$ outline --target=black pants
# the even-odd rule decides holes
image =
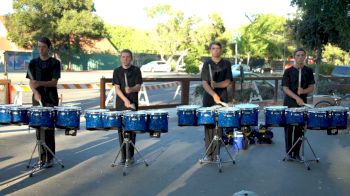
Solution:
[[[294,126],[290,125],[286,125],[284,129],[285,131],[285,140],[286,152],[287,154],[294,144],[298,139],[300,137],[303,135],[303,125]],[[293,149],[290,154],[292,156],[299,155],[299,151],[301,146],[301,141],[298,142],[298,143]]]
[[[214,137],[216,131],[215,129],[215,125],[205,125],[205,149],[208,149],[209,146]],[[206,155],[210,158],[215,158],[217,154],[218,156],[220,153],[220,143],[221,145],[220,141],[217,146],[216,142],[213,142],[212,146],[209,149]],[[221,139],[222,135],[222,128],[218,128],[218,134],[217,134]]]
[[[55,154],[55,132],[54,128],[36,128],[36,136],[39,141],[42,137],[42,139],[54,154]],[[40,156],[42,161],[45,162],[52,160],[53,156],[50,152],[45,149],[42,145],[38,146],[39,149],[40,147],[39,153],[41,152]]]
[[[136,143],[136,133],[133,132],[123,133],[123,131],[119,129],[118,132],[119,137],[119,141],[120,147],[122,146],[124,139],[124,137],[128,137],[135,145]],[[129,157],[127,158],[132,158],[134,155],[134,147],[131,145],[129,145]],[[126,159],[126,146],[124,146],[121,151],[121,159],[124,160]]]

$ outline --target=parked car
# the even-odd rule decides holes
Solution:
[[[248,75],[253,73],[250,70],[249,66],[244,64],[235,64],[231,66],[232,76],[235,77],[240,77],[240,67],[243,67],[243,71],[244,75]]]
[[[171,65],[168,64],[164,61],[152,61],[146,64],[141,66],[141,68],[140,68],[142,72],[156,72],[154,71],[161,72],[170,72],[171,70]]]

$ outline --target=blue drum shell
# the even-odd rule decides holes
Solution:
[[[325,130],[329,128],[331,124],[331,119],[328,111],[314,112],[316,111],[312,112],[308,111],[307,116],[307,127],[308,129],[317,130]]]
[[[218,111],[218,127],[232,127],[236,128],[240,127],[241,118],[240,111],[238,110],[236,111]]]
[[[30,112],[29,121],[29,126],[32,127],[39,128],[37,127],[52,128],[54,127],[54,112],[52,111],[48,111],[32,110],[28,112]]]
[[[293,125],[301,125],[305,124],[306,119],[306,115],[305,111],[289,111],[289,110],[285,112],[286,120],[286,124]]]
[[[103,128],[108,129],[113,129],[113,128],[117,129],[121,129],[122,127],[122,114],[116,113],[112,115],[113,114],[108,114],[104,113],[103,115],[102,113]]]
[[[241,109],[241,126],[257,126],[258,124],[258,109]]]
[[[147,131],[157,132],[166,133],[168,132],[168,114],[166,113],[150,113],[152,114],[147,114]]]
[[[347,123],[348,115],[347,111],[331,111],[331,128],[340,129],[347,129]]]
[[[196,117],[197,115],[197,124],[200,125],[215,125],[215,111],[207,110],[197,110]]]
[[[88,111],[85,115],[86,121],[86,129],[89,130],[101,129],[103,128],[102,119],[102,113],[88,113]]]
[[[56,113],[56,123],[55,121],[56,127],[60,128],[79,129],[80,127],[80,114],[81,114],[80,110],[58,110]]]
[[[5,106],[4,106],[0,108],[0,123],[3,124],[7,124],[11,123],[11,112],[9,107]]]
[[[185,110],[179,110],[177,111],[178,119],[178,126],[197,126],[197,122],[196,109],[189,109]]]
[[[145,113],[129,112],[124,114],[124,131],[129,132],[145,132],[147,129],[146,123],[147,117]]]
[[[285,111],[283,110],[277,110],[279,111],[273,110],[265,110],[265,125],[268,126],[275,126],[280,127],[285,125],[286,124],[286,120]]]

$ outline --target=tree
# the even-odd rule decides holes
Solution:
[[[315,70],[316,74],[316,84],[317,84],[319,75],[320,65],[322,61],[322,56],[323,46],[329,43],[342,49],[349,51],[350,43],[350,13],[349,15],[350,7],[350,0],[336,0],[338,1],[330,0],[292,0],[291,3],[297,6],[300,12],[299,17],[295,19],[295,39],[308,49],[313,50],[317,52],[317,65]],[[315,92],[317,95],[317,87]]]
[[[81,50],[81,46],[82,42],[87,42],[83,44],[88,44],[89,38],[95,38],[104,36],[106,33],[103,21],[98,17],[92,14],[95,10],[93,0],[87,0],[83,1],[77,0],[48,0],[44,1],[40,0],[14,0],[13,5],[14,13],[7,16],[6,21],[6,25],[9,31],[8,37],[17,44],[26,48],[31,48],[35,45],[37,37],[45,36],[49,37],[53,43],[53,49],[54,55],[60,58],[62,54],[67,54],[70,65],[71,54],[73,50]]]

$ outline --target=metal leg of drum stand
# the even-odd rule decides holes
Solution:
[[[146,167],[148,164],[144,158],[140,153],[136,147],[135,146],[131,139],[129,139],[128,134],[129,133],[125,133],[125,134],[122,145],[121,146],[114,161],[111,166],[113,167],[117,166],[116,162],[119,155],[124,146],[125,146],[126,150],[126,158],[125,163],[123,169],[123,176],[126,176],[127,170],[127,169],[129,166],[129,161],[128,159],[129,155],[129,151],[130,145],[132,145],[144,163]]]
[[[218,132],[218,127],[216,124],[215,130],[215,134],[211,142],[207,148],[205,152],[205,153],[200,160],[200,164],[205,163],[212,163],[217,164],[220,174],[222,171],[222,163],[233,162],[231,163],[235,164],[235,161],[229,152],[228,148],[227,147],[221,137],[219,137]],[[214,145],[214,141],[217,147],[216,150],[217,151],[216,156],[216,160],[214,161],[208,160],[210,161],[205,161],[204,159],[212,145]],[[220,148],[219,144],[223,144],[224,148],[225,146],[226,151],[229,156],[231,160],[232,161],[221,161],[220,153]]]
[[[33,151],[28,164],[27,167],[28,168],[32,167],[33,168],[30,173],[29,176],[30,177],[32,177],[34,173],[43,169],[43,161],[41,155],[42,152],[40,151],[42,150],[40,146],[41,146],[49,152],[53,157],[62,168],[64,168],[64,166],[61,160],[57,158],[57,157],[52,151],[47,145],[45,145],[47,144],[40,139],[36,141],[36,144]],[[31,166],[30,164],[32,160],[33,155],[37,147],[38,147],[39,151],[38,162],[35,164]]]

